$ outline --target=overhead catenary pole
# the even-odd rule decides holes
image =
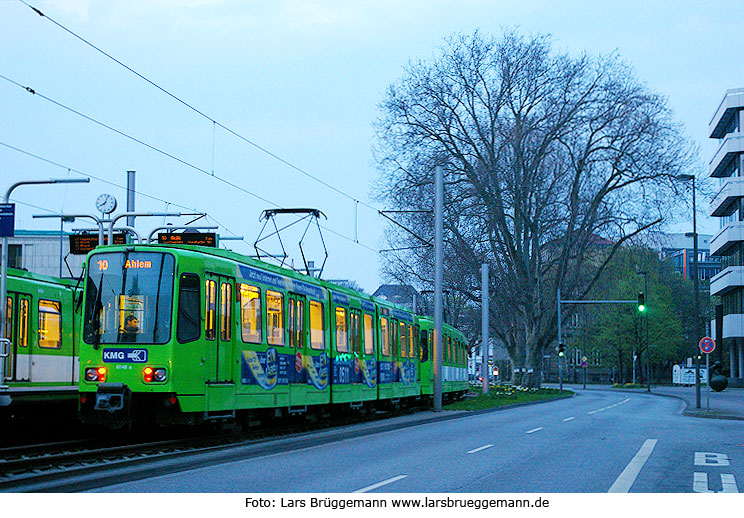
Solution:
[[[8,254],[9,241],[7,236],[2,237],[2,250],[0,253],[0,338],[5,339],[9,339],[6,335],[6,314],[7,282]],[[5,195],[3,200],[3,204],[8,204],[12,191],[18,187],[24,185],[54,184],[59,183],[86,183],[90,182],[90,178],[62,178],[60,179],[34,180],[26,180],[17,182],[10,186]],[[0,356],[0,387],[3,386],[5,377],[5,359]],[[5,352],[0,345],[0,354],[4,354]]]
[[[135,178],[136,172],[132,170],[127,171],[127,207],[126,209],[128,213],[134,213],[136,209],[135,208]],[[135,221],[135,215],[127,216],[127,226],[134,227]]]
[[[485,395],[489,390],[489,368],[488,364],[489,354],[489,299],[488,295],[489,275],[489,268],[488,263],[483,263],[481,268],[482,280],[481,294],[482,296],[482,312],[481,327],[482,337],[481,341],[482,359],[481,371],[482,381],[482,390]]]
[[[442,301],[443,285],[443,173],[442,166],[438,164],[435,168],[435,262],[434,289],[434,346],[433,379],[433,407],[435,412],[442,412],[442,355],[443,305]]]

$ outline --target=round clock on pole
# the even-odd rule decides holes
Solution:
[[[117,204],[117,200],[113,195],[104,193],[97,197],[96,202],[96,207],[101,213],[106,214],[110,214],[116,210]]]

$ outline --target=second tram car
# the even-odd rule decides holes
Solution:
[[[6,304],[5,335],[8,341],[0,347],[0,361],[4,361],[4,388],[0,388],[0,413],[15,414],[43,404],[53,405],[55,411],[74,415],[77,401],[78,365],[76,304],[82,294],[74,280],[66,280],[9,268]]]

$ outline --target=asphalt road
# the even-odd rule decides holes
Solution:
[[[683,401],[645,394],[592,389],[569,399],[405,428],[298,450],[287,449],[281,453],[106,487],[98,492],[309,492],[313,493],[390,492],[430,493],[443,492],[499,493],[504,492],[560,493],[738,491],[744,487],[744,422],[683,417]]]

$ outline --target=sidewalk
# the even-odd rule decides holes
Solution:
[[[708,389],[705,385],[700,388],[700,409],[696,408],[696,398],[695,387],[669,386],[662,386],[658,387],[652,386],[652,394],[675,397],[684,400],[687,406],[684,414],[689,416],[709,418],[744,420],[744,388],[727,388],[721,392],[710,391],[709,410],[708,409]]]

